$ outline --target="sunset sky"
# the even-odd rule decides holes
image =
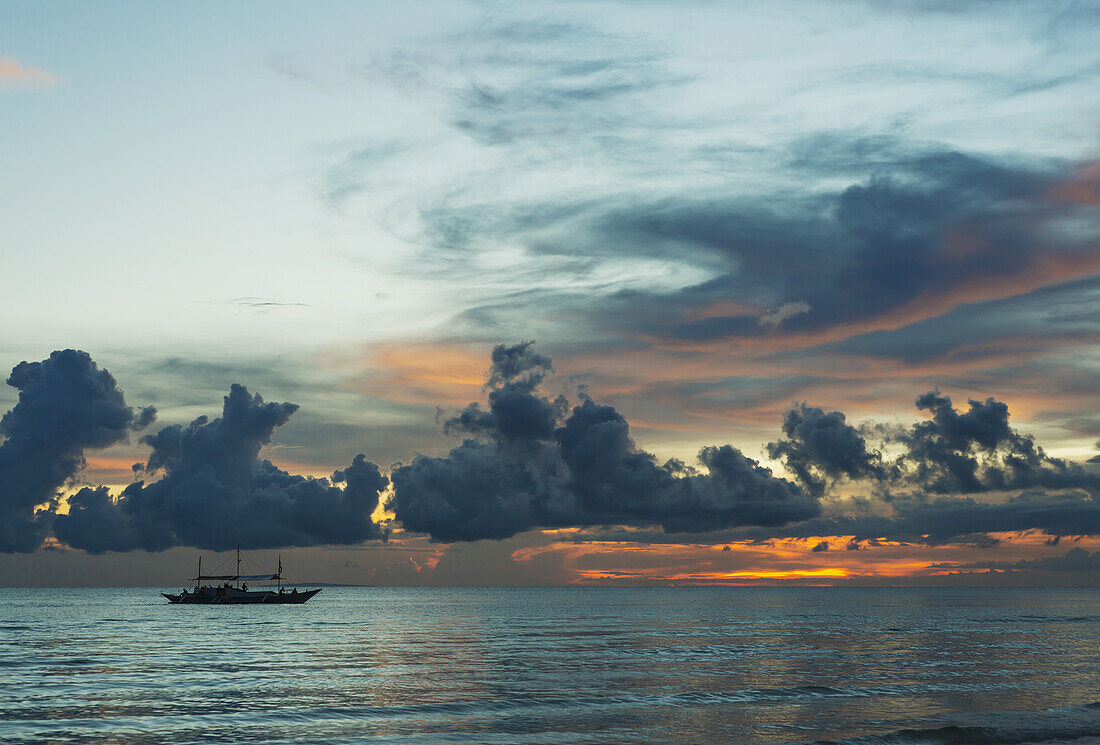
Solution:
[[[200,552],[211,561],[238,542],[263,566],[281,553],[293,576],[349,584],[1100,584],[1100,10],[1095,3],[836,0],[780,3],[32,3],[0,5],[0,370],[12,376],[0,394],[0,549],[0,584],[181,584]]]

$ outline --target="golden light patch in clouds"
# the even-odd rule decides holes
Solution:
[[[371,520],[376,524],[380,524],[386,522],[391,522],[395,520],[396,516],[392,511],[388,511],[385,506],[392,498],[394,493],[392,481],[380,494],[378,504],[371,515]],[[400,530],[395,528],[393,532],[400,532]]]
[[[771,571],[760,570],[737,572],[717,573],[711,576],[715,579],[781,579],[804,578],[836,578],[849,576],[849,571],[839,567],[831,567],[819,569]]]
[[[0,89],[7,88],[31,88],[46,87],[56,85],[60,82],[56,76],[44,70],[25,65],[17,58],[2,56],[0,60]]]
[[[97,483],[104,479],[121,479],[127,481],[132,480],[133,474],[132,465],[137,461],[131,457],[109,456],[87,456],[84,477]]]

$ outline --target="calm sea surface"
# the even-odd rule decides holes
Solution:
[[[305,606],[171,606],[153,589],[0,589],[0,743],[438,743],[789,743],[855,739],[861,743],[1100,743],[1100,597],[1089,590],[891,589],[429,589],[327,588]]]

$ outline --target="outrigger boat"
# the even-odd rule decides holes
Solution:
[[[283,583],[281,555],[277,573],[273,574],[247,575],[240,574],[241,557],[238,546],[236,559],[237,571],[236,575],[203,575],[201,555],[199,558],[198,569],[193,588],[182,590],[179,594],[161,593],[172,604],[303,604],[319,592],[321,588],[299,591],[296,587],[288,592]],[[274,581],[278,583],[278,590],[267,588],[255,590],[249,590],[247,585],[249,581],[269,582]],[[213,580],[219,584],[202,584]]]

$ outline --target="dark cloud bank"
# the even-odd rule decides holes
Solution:
[[[663,462],[635,445],[623,414],[581,392],[577,403],[541,392],[552,361],[528,343],[494,347],[486,385],[488,406],[473,402],[445,421],[444,430],[467,438],[444,457],[419,456],[393,467],[389,507],[405,530],[445,542],[504,538],[529,529],[598,526],[661,527],[665,533],[698,535],[722,530],[747,537],[855,535],[849,550],[879,538],[990,545],[989,532],[1040,530],[1055,536],[1100,534],[1100,474],[1048,455],[1034,440],[1010,427],[1008,406],[991,398],[961,410],[937,390],[919,396],[915,404],[930,417],[910,427],[853,427],[842,414],[799,403],[783,414],[780,439],[766,445],[769,456],[786,464],[796,481],[781,478],[728,444],[701,448],[697,463]],[[0,420],[0,552],[30,552],[50,533],[67,545],[92,552],[164,549],[179,545],[213,549],[349,544],[387,537],[387,530],[370,519],[390,481],[362,455],[326,480],[289,474],[258,455],[297,409],[293,403],[267,403],[238,384],[225,396],[222,416],[163,428],[140,439],[152,449],[147,460],[133,467],[139,479],[114,499],[104,487],[83,487],[70,498],[68,514],[58,514],[58,494],[84,467],[84,453],[122,442],[154,421],[155,410],[129,408],[114,379],[82,352],[66,349],[39,363],[20,363],[7,381],[19,391],[19,403]],[[858,511],[839,512],[833,493],[846,481],[869,490]]]
[[[1100,552],[1091,553],[1078,547],[1070,550],[1062,556],[1042,557],[1035,559],[1021,560],[1013,562],[1007,561],[990,561],[961,564],[947,564],[937,565],[944,568],[959,569],[986,569],[1000,571],[1055,571],[1096,572],[1100,571]]]
[[[585,394],[572,409],[563,398],[551,401],[538,390],[550,367],[550,360],[534,352],[530,343],[495,348],[488,384],[489,409],[472,403],[445,424],[447,430],[472,435],[443,459],[420,456],[392,473],[395,491],[390,507],[406,530],[425,533],[444,541],[503,538],[528,529],[599,525],[662,525],[666,530],[692,532],[743,525],[778,526],[812,517],[820,513],[819,502],[794,483],[778,478],[729,445],[702,448],[698,461],[707,473],[675,460],[660,464],[654,456],[637,448],[631,439],[626,419],[612,407],[599,404]]]
[[[200,416],[185,427],[169,426],[141,440],[153,448],[147,463],[135,465],[135,472],[162,476],[148,485],[141,480],[128,486],[117,501],[112,499],[105,488],[84,487],[69,500],[70,513],[54,517],[54,534],[68,545],[95,553],[139,549],[158,551],[180,544],[223,551],[237,545],[246,548],[356,543],[385,536],[370,518],[388,481],[362,454],[346,469],[335,471],[328,480],[292,475],[257,457],[262,447],[271,442],[275,429],[286,423],[299,407],[288,403],[268,403],[236,383],[224,400],[222,417],[212,420]]]
[[[123,394],[110,374],[98,368],[87,353],[73,350],[56,351],[46,360],[34,363],[22,362],[13,369],[6,383],[19,391],[18,403],[0,419],[0,434],[4,439],[0,447],[0,552],[32,551],[39,546],[47,530],[50,511],[57,506],[57,490],[76,475],[85,465],[84,450],[104,448],[127,439],[130,433],[149,425],[155,419],[155,409],[150,407],[136,412],[125,403]]]

